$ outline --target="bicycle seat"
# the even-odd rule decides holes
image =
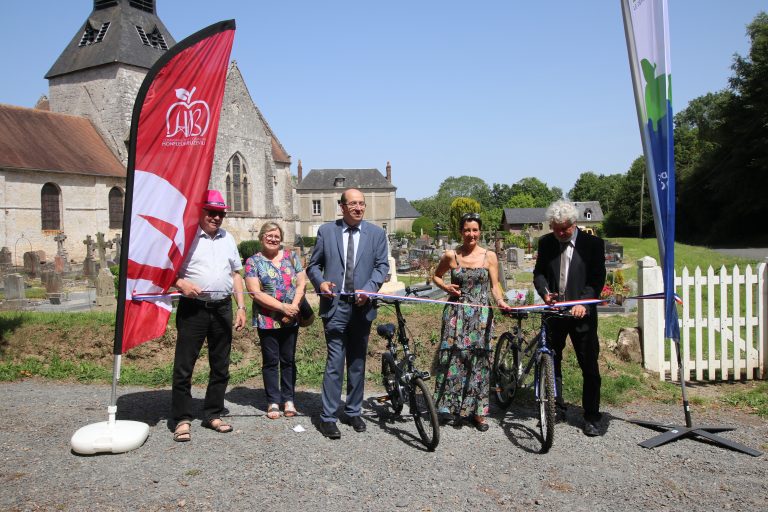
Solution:
[[[390,323],[385,324],[377,325],[377,334],[388,339],[393,337],[396,329],[394,324]]]

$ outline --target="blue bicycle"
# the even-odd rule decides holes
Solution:
[[[554,353],[548,344],[548,330],[547,323],[551,318],[570,316],[570,313],[562,309],[548,309],[544,310],[523,311],[515,310],[502,313],[515,319],[516,323],[511,330],[500,335],[495,350],[491,379],[491,385],[498,403],[505,410],[510,406],[518,388],[527,387],[529,378],[533,369],[533,386],[539,413],[539,427],[542,443],[541,454],[550,450],[554,440],[554,428],[556,417],[556,392],[554,368]],[[541,315],[540,330],[531,340],[525,340],[522,321],[532,314]],[[528,357],[527,363],[523,364],[524,357]]]

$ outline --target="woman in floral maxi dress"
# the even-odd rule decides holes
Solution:
[[[498,279],[498,261],[495,253],[479,246],[482,221],[477,213],[469,213],[462,217],[459,226],[463,243],[454,251],[445,251],[432,278],[434,283],[449,294],[449,301],[466,303],[466,306],[447,304],[444,308],[436,377],[435,400],[439,412],[443,418],[459,417],[471,421],[482,433],[489,428],[485,418],[488,413],[490,358],[491,349],[490,342],[493,324],[493,311],[488,306],[492,296],[497,307],[509,308],[504,300]],[[446,284],[442,277],[450,270],[450,283]]]

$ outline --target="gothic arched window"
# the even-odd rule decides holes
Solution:
[[[123,193],[121,189],[117,187],[113,187],[109,192],[108,200],[109,214],[109,229],[121,229],[123,220]]]
[[[249,211],[249,199],[247,167],[245,160],[239,153],[235,153],[228,162],[225,181],[226,185],[227,202],[232,211],[239,212]]]
[[[41,222],[43,230],[61,230],[61,192],[58,186],[52,183],[46,183],[41,190]]]

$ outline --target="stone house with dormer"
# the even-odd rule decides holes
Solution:
[[[519,234],[526,230],[535,238],[551,231],[545,219],[547,208],[504,208],[501,221],[501,231]],[[585,202],[573,202],[578,212],[577,222],[580,228],[593,232],[596,226],[602,224],[604,217],[602,210],[598,201],[587,201]]]

